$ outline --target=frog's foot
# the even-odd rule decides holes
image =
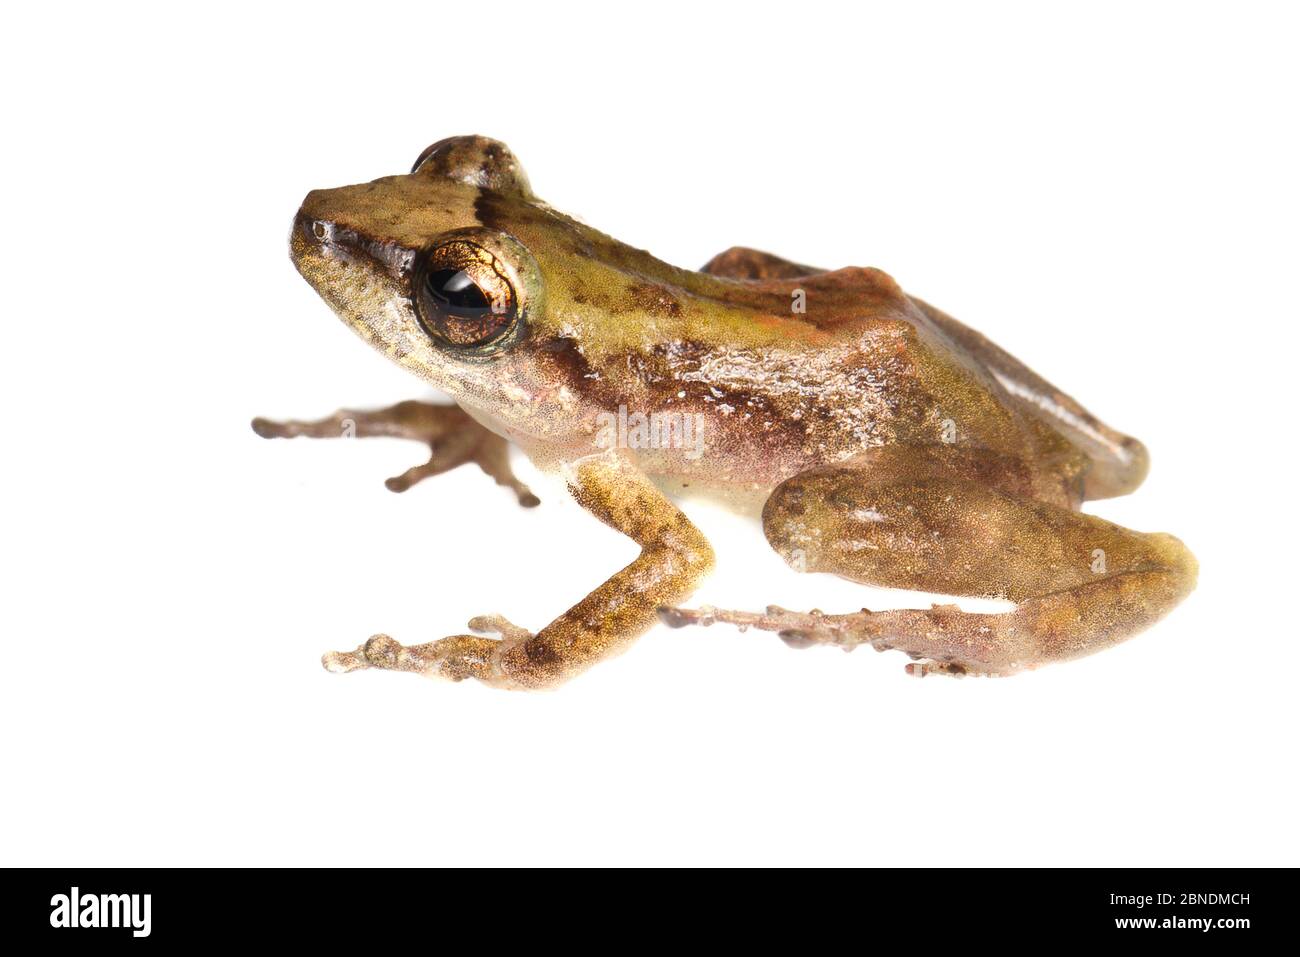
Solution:
[[[1010,615],[975,615],[964,613],[956,605],[935,605],[930,610],[912,609],[874,612],[866,609],[854,613],[830,615],[818,610],[796,612],[772,605],[762,613],[722,610],[707,606],[695,610],[671,607],[659,608],[659,619],[670,627],[709,626],[718,622],[733,624],[743,631],[753,629],[776,633],[789,647],[801,649],[823,644],[849,651],[866,644],[878,651],[899,650],[915,660],[906,666],[906,673],[918,677],[939,673],[954,676],[1011,674],[1027,665],[1006,655],[1007,648],[994,641],[994,629],[986,621],[978,624],[967,619],[1009,619]],[[980,641],[966,642],[953,632],[954,624],[983,637]]]
[[[403,492],[424,479],[472,462],[499,484],[513,489],[522,507],[535,507],[540,501],[514,474],[509,463],[507,442],[474,420],[458,406],[409,401],[383,409],[370,411],[342,410],[322,419],[306,421],[274,421],[257,417],[252,422],[253,431],[265,438],[286,438],[300,436],[319,438],[341,438],[378,436],[404,438],[423,442],[431,448],[428,461],[386,481],[386,487],[395,492]]]
[[[482,615],[469,620],[468,627],[480,635],[459,635],[420,645],[404,646],[386,634],[376,634],[352,652],[329,652],[321,657],[323,668],[334,673],[344,673],[371,668],[415,673],[459,681],[472,676],[492,683],[501,683],[499,657],[511,647],[525,643],[534,637],[532,633],[498,615]],[[497,634],[498,638],[479,637],[485,634]]]

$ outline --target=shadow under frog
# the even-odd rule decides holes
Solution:
[[[289,248],[298,271],[360,337],[455,400],[455,406],[406,401],[389,409],[339,412],[321,420],[252,423],[263,437],[397,436],[428,443],[430,459],[387,483],[395,491],[472,462],[530,507],[538,500],[510,471],[508,443],[517,444],[540,469],[562,473],[576,501],[642,547],[639,556],[535,634],[496,615],[473,618],[468,633],[412,646],[378,634],[353,651],[325,654],[324,666],[337,673],[377,667],[522,689],[554,686],[619,651],[659,620],[675,626],[723,621],[776,632],[789,644],[896,649],[911,656],[910,674],[1002,675],[1091,653],[1135,634],[1168,612],[1195,587],[1197,561],[1175,537],[1130,530],[1079,512],[1081,502],[1129,493],[1149,468],[1145,447],[1110,428],[982,335],[900,289],[887,274],[872,268],[816,269],[743,247],[726,250],[699,271],[679,269],[558,212],[536,197],[514,155],[497,140],[462,135],[424,150],[410,173],[307,194],[293,224]],[[685,489],[711,495],[760,519],[768,542],[798,571],[834,573],[863,584],[1012,601],[1009,613],[968,613],[953,605],[836,615],[769,608],[761,613],[677,608],[714,564],[710,544],[668,496]],[[609,441],[619,413],[693,424],[692,441]]]

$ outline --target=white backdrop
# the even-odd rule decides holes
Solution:
[[[1281,4],[826,4],[552,8],[498,2],[480,5],[326,3],[10,13],[0,68],[6,88],[4,171],[4,550],[0,864],[1296,864],[1294,406],[1297,244],[1296,15]],[[410,643],[459,632],[470,615],[494,611],[538,629],[635,552],[521,462],[544,504],[529,513],[469,468],[393,496],[381,480],[422,460],[422,448],[395,441],[266,443],[247,428],[252,415],[307,416],[426,395],[424,387],[355,339],[295,273],[286,256],[287,225],[304,192],[404,171],[428,142],[473,131],[506,140],[548,202],[682,266],[739,243],[824,266],[879,265],[915,293],[980,329],[1153,451],[1153,474],[1138,494],[1087,509],[1140,530],[1175,532],[1201,559],[1200,589],[1166,621],[1115,651],[1007,680],[906,679],[902,655],[790,650],[770,634],[655,629],[629,652],[554,693],[523,695],[377,672],[331,677],[316,659],[382,630]],[[789,571],[750,523],[693,506],[720,562],[695,604],[880,609],[918,599]]]

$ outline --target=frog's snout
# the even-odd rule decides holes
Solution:
[[[341,219],[341,214],[345,216],[348,203],[349,189],[313,189],[303,199],[293,221],[291,242],[296,250],[300,243],[304,252],[362,252],[367,236],[355,228],[349,228]]]
[[[315,264],[316,269],[341,258],[333,254],[337,252],[337,231],[335,223],[316,217],[305,203],[294,216],[289,239],[289,253],[295,268],[320,290],[318,282],[313,281],[306,270],[309,263]]]
[[[372,236],[349,221],[335,218],[337,203],[330,202],[338,190],[317,190],[308,194],[294,218],[290,239],[291,257],[301,272],[306,260],[328,263],[345,262],[372,270],[377,268],[395,277],[404,273],[410,262],[412,251],[396,243]]]

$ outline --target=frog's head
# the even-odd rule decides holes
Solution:
[[[581,362],[547,307],[548,292],[540,262],[572,257],[586,228],[538,202],[519,163],[503,143],[480,136],[460,136],[439,141],[421,152],[410,174],[384,177],[367,184],[309,192],[296,216],[289,245],[296,268],[340,317],[372,345],[514,438],[557,434],[573,425],[562,420],[583,414],[581,397],[573,389],[575,363]]]
[[[503,143],[477,135],[440,140],[421,153],[410,173],[353,186],[310,192],[303,202],[292,231],[291,253],[298,270],[344,321],[379,350],[455,398],[468,411],[514,441],[577,445],[594,432],[601,416],[619,408],[678,402],[680,386],[666,365],[714,346],[726,349],[788,340],[789,291],[766,292],[729,280],[673,267],[552,209],[535,196],[519,163]]]

